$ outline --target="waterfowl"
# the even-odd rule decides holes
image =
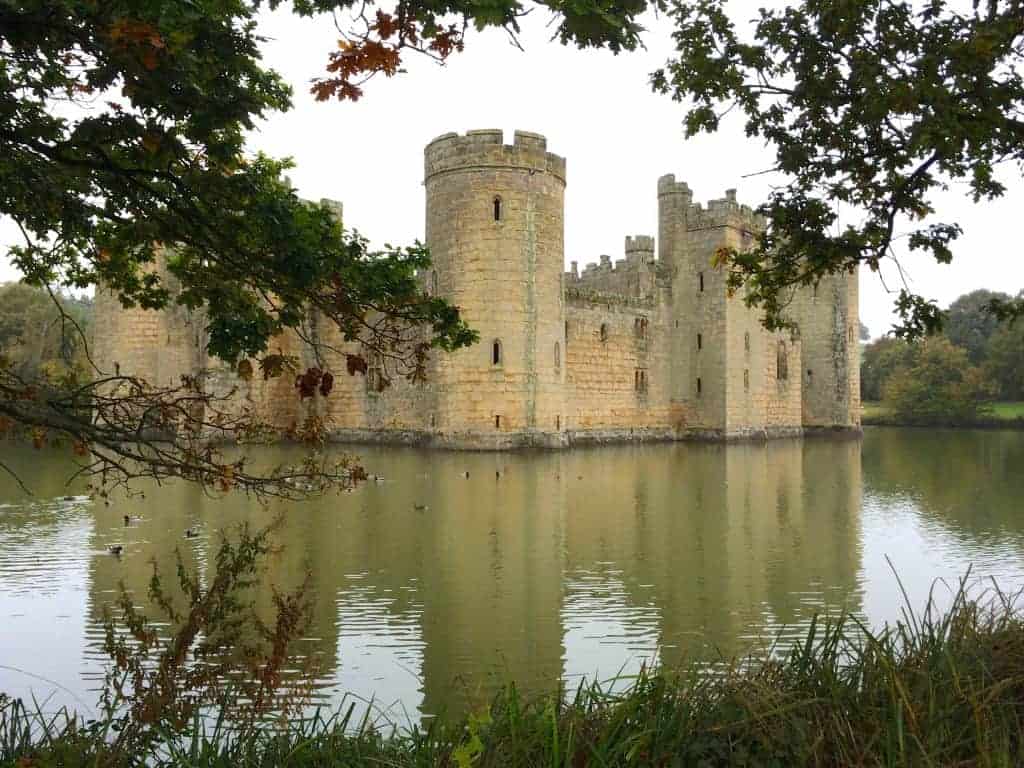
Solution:
[[[116,556],[120,556],[123,550],[123,545],[117,544],[119,545],[112,545],[108,547],[108,551],[112,554]]]
[[[425,511],[429,509],[429,506],[425,504],[414,504],[414,509],[418,511]]]
[[[194,538],[198,536],[198,532],[192,529],[193,528],[188,528],[185,532],[185,538]]]

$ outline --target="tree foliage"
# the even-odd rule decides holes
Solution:
[[[1012,297],[1004,293],[981,289],[962,295],[953,302],[946,311],[943,329],[945,334],[953,344],[964,348],[973,364],[979,364],[986,357],[990,339],[999,326],[999,320],[988,309],[993,301],[1008,302]]]
[[[812,284],[826,274],[854,270],[863,263],[875,270],[892,257],[895,238],[943,263],[950,262],[961,226],[933,209],[934,194],[961,181],[975,201],[999,197],[1005,190],[996,173],[999,163],[1024,163],[1024,6],[1020,0],[977,0],[972,4],[940,0],[846,0],[842,2],[807,0],[776,10],[761,9],[746,35],[727,14],[724,0],[672,0],[677,55],[651,77],[655,89],[695,103],[686,118],[687,134],[716,131],[724,114],[734,108],[745,116],[747,135],[765,140],[776,153],[770,169],[784,177],[762,208],[771,225],[749,252],[725,252],[731,287],[747,286],[747,303],[763,307],[768,327],[787,326],[786,307],[794,286]],[[916,338],[941,326],[940,308],[903,284],[894,303],[902,320],[895,333]],[[1003,317],[1024,311],[1024,302],[993,304]],[[860,218],[859,223],[838,229],[840,207]]]
[[[292,5],[299,15],[314,16],[349,12],[353,21],[342,33],[337,50],[329,53],[326,76],[314,80],[311,90],[317,99],[358,100],[363,94],[363,84],[378,73],[388,77],[400,72],[405,51],[419,52],[443,64],[451,54],[464,50],[468,28],[502,27],[516,44],[520,18],[536,8],[542,8],[550,12],[556,24],[554,35],[562,44],[574,44],[579,48],[606,47],[615,52],[634,49],[640,44],[642,28],[636,19],[648,6],[648,0],[543,0],[526,5],[516,0],[451,0],[441,4],[412,0],[400,0],[393,6],[382,7],[371,1],[357,3],[353,0],[296,0]],[[653,0],[652,5],[664,9],[664,0]],[[270,7],[281,6],[282,0],[269,0]]]
[[[1000,399],[1010,401],[1024,401],[1024,321],[1019,320],[1012,324],[1003,324],[994,332],[988,343],[983,368],[986,377],[996,389]]]
[[[987,413],[991,390],[979,369],[970,365],[966,351],[942,337],[935,337],[907,345],[908,363],[889,377],[884,386],[883,403],[899,423],[925,425],[948,425],[971,424]]]
[[[88,334],[92,318],[92,303],[90,299],[80,299],[67,295],[51,295],[44,290],[18,283],[0,284],[0,356],[22,377],[31,378],[46,377],[54,380],[74,370],[85,372],[87,365],[84,340],[77,330]]]
[[[429,255],[420,244],[371,251],[364,239],[342,227],[330,206],[300,200],[283,175],[291,162],[246,152],[245,136],[261,118],[290,107],[291,88],[261,64],[255,14],[280,0],[109,0],[26,0],[0,5],[0,214],[14,220],[23,238],[6,253],[30,286],[81,289],[102,284],[116,293],[124,306],[158,310],[175,303],[204,311],[210,353],[233,363],[254,358],[264,371],[280,376],[288,367],[266,349],[273,336],[288,329],[300,333],[311,312],[338,326],[343,337],[420,379],[431,350],[454,350],[477,339],[453,305],[423,292],[415,274],[429,265]],[[76,381],[56,389],[9,364],[0,365],[0,430],[21,426],[38,439],[50,430],[72,438],[87,451],[104,445],[108,459],[121,454],[123,444],[147,433],[154,417],[173,434],[201,434],[211,422],[232,425],[242,435],[262,428],[239,419],[190,380],[164,391],[149,385],[140,371],[136,378],[93,370],[92,382]],[[389,10],[349,1],[296,0],[293,11],[327,21],[332,13],[352,11],[363,32],[347,36],[328,64],[329,77],[313,85],[318,97],[358,98],[360,81],[376,72],[397,73],[404,49],[420,50],[441,59],[461,48],[466,27],[504,26],[513,33],[525,8],[514,0],[437,4],[402,1]],[[634,18],[646,5],[642,0],[583,0],[571,3],[545,2],[561,19],[557,34],[563,42],[621,50],[636,47],[640,30]],[[129,455],[161,477],[184,465],[195,478],[238,476],[238,468],[188,441],[157,457],[147,450]],[[162,248],[170,252],[169,271],[181,289],[174,292],[151,265]],[[313,390],[327,397],[333,373],[319,369]],[[87,414],[99,410],[110,420],[101,431]],[[124,473],[129,464],[115,461],[107,468]],[[366,368],[350,361],[350,374]]]
[[[903,340],[890,337],[882,337],[864,346],[862,352],[860,374],[862,400],[868,401],[881,401],[885,385],[891,376],[911,363],[913,359],[913,349],[910,343]]]

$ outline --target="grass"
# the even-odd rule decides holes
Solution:
[[[1000,419],[1020,419],[1024,420],[1024,402],[1001,402],[993,404],[994,415]]]
[[[970,427],[1005,428],[1019,428],[1024,429],[1024,402],[997,402],[991,404],[991,414],[980,419],[976,422],[965,426]],[[867,425],[883,425],[900,426],[899,422],[892,417],[889,410],[882,403],[864,401],[862,405],[862,424]]]
[[[919,616],[909,613],[894,627],[872,633],[853,617],[815,621],[801,644],[777,659],[741,660],[713,670],[695,665],[676,670],[643,670],[624,691],[597,684],[528,701],[510,686],[487,709],[458,722],[434,721],[424,729],[385,731],[351,720],[351,714],[289,723],[282,729],[258,729],[231,736],[221,723],[203,727],[197,720],[168,731],[159,749],[115,756],[105,753],[105,724],[43,716],[12,700],[0,705],[0,765],[24,768],[39,766],[136,765],[208,767],[247,766],[447,767],[451,768],[625,766],[973,766],[997,768],[1024,764],[1024,618],[1012,600],[994,592],[989,598],[968,599],[962,583],[949,611],[938,611],[931,600]]]

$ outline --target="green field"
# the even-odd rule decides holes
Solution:
[[[1024,402],[1001,402],[993,404],[994,415],[1000,419],[1024,419]]]
[[[1024,421],[1024,402],[998,402],[992,404],[992,410],[991,415],[985,418],[981,423],[985,425],[989,425],[1003,421],[1014,424]],[[887,408],[878,402],[862,402],[862,421],[865,425],[889,423],[889,413]]]

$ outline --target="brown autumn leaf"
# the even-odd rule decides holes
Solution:
[[[334,378],[330,372],[325,371],[322,375],[319,390],[322,397],[328,397],[333,388]]]
[[[263,375],[264,380],[281,376],[286,371],[294,371],[297,367],[297,360],[295,357],[282,354],[265,355],[259,362]]]
[[[364,375],[368,372],[368,366],[366,360],[361,355],[346,354],[346,366],[350,376],[358,372]]]

